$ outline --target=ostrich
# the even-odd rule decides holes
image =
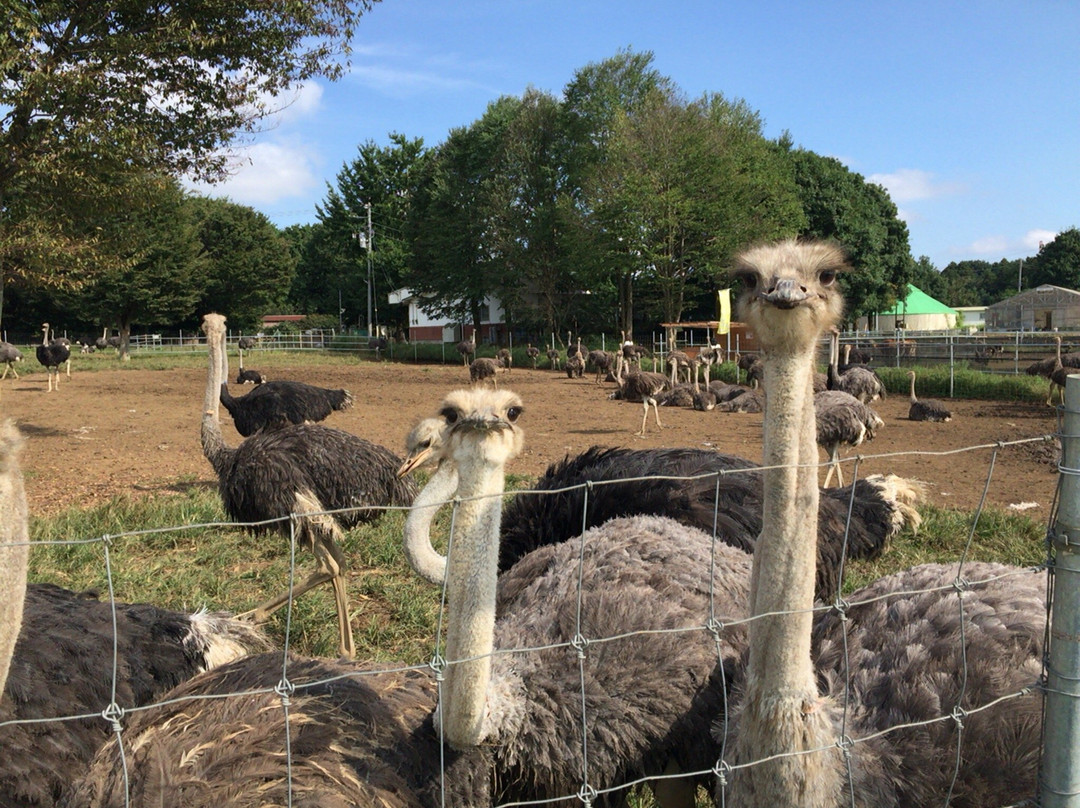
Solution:
[[[655,396],[658,406],[679,407],[692,407],[694,403],[695,390],[692,384],[685,383],[675,385],[671,389],[660,392]]]
[[[942,401],[934,399],[917,399],[915,391],[915,383],[916,375],[914,371],[908,371],[907,375],[910,380],[910,406],[908,416],[909,420],[916,421],[946,422],[951,420],[952,414]]]
[[[11,422],[0,425],[0,563],[5,571],[0,590],[0,742],[6,752],[0,762],[0,791],[11,808],[55,804],[72,779],[72,772],[82,770],[111,733],[98,714],[112,702],[123,709],[145,705],[176,683],[249,652],[268,650],[268,642],[253,626],[221,615],[176,613],[146,605],[115,604],[107,603],[48,584],[26,584],[26,558],[28,550],[28,514],[17,456],[22,439]],[[73,720],[57,720],[72,715],[94,716]],[[114,651],[117,675],[113,691]]]
[[[463,361],[463,366],[468,367],[470,362],[470,357],[474,356],[476,349],[475,334],[468,339],[460,341],[456,346],[456,350],[462,355]]]
[[[353,405],[353,398],[350,392],[344,389],[332,390],[294,381],[267,381],[257,385],[247,394],[238,398],[232,396],[223,378],[228,375],[226,357],[222,384],[219,396],[221,403],[229,413],[239,434],[246,437],[253,435],[258,430],[286,423],[297,424],[322,421],[333,412],[347,409]]]
[[[202,450],[216,473],[225,510],[236,522],[252,523],[281,520],[249,528],[256,532],[275,531],[289,535],[289,514],[298,514],[299,542],[315,553],[319,569],[301,584],[265,602],[249,613],[258,623],[289,600],[322,583],[332,582],[336,597],[341,654],[351,657],[354,652],[345,584],[345,558],[336,541],[342,529],[375,519],[381,512],[371,506],[408,505],[417,491],[411,481],[398,479],[395,473],[402,462],[391,451],[351,434],[317,424],[285,424],[255,433],[236,448],[229,448],[222,437],[218,415],[218,399],[226,369],[224,316],[208,313],[202,324],[207,336],[209,367],[201,427]],[[325,511],[360,507],[364,508],[330,515]],[[257,387],[253,393],[266,388],[270,383]]]
[[[505,370],[495,359],[484,357],[480,357],[472,361],[469,366],[470,382],[476,384],[491,380],[494,387],[497,388],[497,374]]]
[[[245,369],[243,365],[243,353],[244,349],[238,342],[238,350],[239,364],[238,373],[236,381],[237,384],[249,384],[260,385],[267,381],[263,375],[257,370]],[[251,338],[242,338],[241,342],[245,339]]]
[[[641,402],[643,406],[643,419],[641,428],[635,435],[644,436],[649,406],[652,405],[658,429],[663,429],[659,416],[656,395],[670,386],[667,377],[660,373],[641,371],[637,369],[632,369],[624,375],[625,366],[620,362],[617,368],[616,379],[619,388],[610,394],[609,398],[637,402]]]
[[[567,377],[571,379],[576,378],[582,378],[585,370],[585,362],[580,352],[576,352],[568,356],[564,367]]]
[[[886,399],[886,391],[883,382],[873,370],[857,366],[850,366],[842,373],[838,371],[839,347],[839,331],[830,332],[830,359],[827,370],[827,389],[845,391],[866,405],[879,398]]]
[[[500,348],[496,354],[496,359],[500,366],[508,372],[512,371],[512,360],[513,362],[512,352],[507,348]]]
[[[753,250],[740,257],[734,272],[745,280],[739,313],[764,347],[769,398],[764,427],[765,486],[761,534],[755,547],[750,597],[752,614],[744,681],[735,697],[727,762],[735,768],[717,787],[717,800],[747,808],[786,805],[826,808],[853,804],[918,806],[949,803],[970,806],[1019,802],[1031,794],[1036,776],[1042,701],[1032,697],[994,702],[1038,681],[1045,621],[1045,581],[1001,565],[967,561],[963,566],[963,610],[955,586],[960,575],[955,566],[925,565],[880,580],[844,600],[859,605],[816,620],[812,615],[818,500],[811,377],[816,339],[841,316],[842,299],[834,277],[846,265],[840,252],[826,245],[787,242]],[[930,718],[985,705],[977,716],[964,711],[963,741],[953,721],[930,724]],[[908,721],[920,727],[885,734],[883,728]],[[1012,765],[1002,765],[1002,750],[1006,750]]]
[[[258,343],[258,338],[251,336],[240,336],[238,339],[238,350],[250,350],[256,347]]]
[[[765,396],[760,390],[747,388],[743,388],[741,392],[734,393],[726,400],[718,402],[714,409],[721,412],[733,412],[753,414],[764,412]]]
[[[843,486],[843,476],[839,458],[839,448],[844,445],[856,447],[873,438],[877,430],[884,426],[884,421],[866,404],[849,393],[838,390],[828,390],[814,394],[814,404],[816,415],[816,435],[818,445],[825,449],[829,456],[829,467],[823,486],[827,488],[835,470],[838,485]]]
[[[17,363],[23,361],[23,356],[16,346],[5,341],[0,341],[0,362],[5,364],[4,372],[0,376],[0,380],[6,378],[9,372],[13,374],[15,379],[19,380],[19,375],[14,366]]]
[[[602,384],[602,379],[606,377],[613,369],[615,358],[613,353],[597,349],[588,352],[585,358],[585,363],[586,367],[591,366],[595,368],[596,374],[595,380],[597,385]]]
[[[554,348],[547,349],[547,356],[551,365],[551,368],[556,371],[560,369],[561,359],[561,355],[558,349]]]
[[[517,799],[546,800],[577,793],[584,764],[580,726],[587,725],[589,783],[598,789],[629,778],[712,765],[716,751],[693,734],[722,704],[723,686],[701,689],[742,648],[742,627],[724,632],[709,654],[705,649],[713,637],[649,632],[650,628],[698,625],[707,615],[711,580],[716,613],[741,615],[749,581],[748,556],[739,549],[712,542],[704,532],[663,517],[641,516],[613,519],[586,531],[579,539],[548,544],[527,554],[499,575],[499,532],[505,463],[521,451],[520,398],[508,391],[475,390],[449,393],[440,411],[447,425],[438,469],[416,501],[405,528],[406,555],[423,578],[445,584],[448,618],[446,679],[439,704],[440,727],[453,749],[490,748],[498,780],[517,790]],[[613,637],[639,631],[625,647],[611,645],[582,664],[560,647],[527,652],[519,649],[560,645],[571,640],[580,625],[592,637]],[[428,536],[436,505],[453,495],[458,504],[449,558],[435,552]],[[692,785],[677,779],[657,785],[659,804],[693,804]],[[591,694],[584,718],[580,716],[582,689]]]
[[[527,343],[526,354],[530,361],[533,369],[537,369],[537,363],[540,353],[540,349],[530,343]]]
[[[671,378],[671,385],[674,386],[683,375],[684,370],[687,383],[690,381],[690,375],[692,364],[690,357],[684,351],[674,350],[669,353],[665,363],[668,365]]]
[[[15,647],[8,684],[0,707],[0,722],[39,721],[43,723],[13,723],[0,727],[0,743],[6,751],[0,762],[0,790],[10,808],[55,805],[72,782],[72,772],[84,769],[113,733],[99,714],[112,703],[125,710],[150,704],[171,688],[200,673],[251,653],[268,651],[271,645],[255,626],[222,613],[179,613],[147,604],[114,603],[45,583],[28,585],[19,640]],[[118,664],[115,694],[112,689],[114,638]],[[49,720],[73,715],[92,716],[74,720]]]
[[[36,355],[39,362],[46,368],[48,376],[48,393],[53,390],[53,377],[55,373],[56,391],[59,387],[59,366],[67,362],[68,374],[70,378],[70,347],[57,339],[49,341],[49,332],[50,326],[47,322],[42,325],[43,333],[42,344],[36,347]]]
[[[1055,336],[1056,346],[1055,356],[1030,364],[1025,370],[1026,375],[1041,375],[1049,380],[1048,394],[1046,404],[1050,407],[1055,387],[1059,385],[1051,376],[1062,367],[1068,370],[1063,374],[1059,373],[1059,379],[1080,367],[1080,353],[1069,353],[1063,356],[1061,354],[1061,343],[1060,336]]]
[[[1064,405],[1065,386],[1068,375],[1076,371],[1080,365],[1080,361],[1075,365],[1065,365],[1061,352],[1062,339],[1059,335],[1055,336],[1056,352],[1050,372],[1047,374],[1050,382],[1046,404],[1051,407],[1055,387],[1058,390],[1061,404]],[[1080,355],[1072,355],[1075,359],[1080,359]]]

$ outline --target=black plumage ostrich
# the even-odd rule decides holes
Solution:
[[[211,313],[204,317],[203,328],[207,335],[209,368],[201,430],[202,449],[217,475],[224,508],[232,519],[244,523],[261,522],[299,514],[299,542],[315,552],[319,570],[293,589],[294,597],[321,583],[333,583],[337,605],[341,654],[351,657],[354,653],[345,585],[345,558],[336,542],[342,529],[375,519],[381,512],[369,506],[408,505],[417,491],[413,483],[395,476],[402,460],[387,449],[344,431],[309,423],[287,424],[259,431],[234,448],[225,445],[218,418],[218,396],[226,370],[225,347],[225,317]],[[258,606],[251,614],[258,622],[289,600],[288,591]],[[250,528],[256,532],[276,531],[288,535],[288,519]],[[325,511],[359,508],[331,515]],[[269,383],[257,387],[251,395],[268,387]]]
[[[11,670],[0,704],[0,744],[6,752],[0,758],[0,788],[6,808],[39,808],[58,804],[73,780],[72,773],[85,770],[96,750],[113,735],[101,713],[113,703],[112,678],[114,645],[113,604],[84,593],[77,593],[48,584],[30,584],[27,589],[21,632],[12,657]],[[248,654],[269,651],[269,643],[252,624],[222,614],[180,613],[150,605],[115,603],[116,677],[115,705],[125,710],[148,705],[171,688],[198,674]],[[90,716],[71,720],[48,720],[77,715]],[[12,723],[8,721],[33,721],[41,723]]]
[[[950,421],[952,417],[951,411],[942,401],[935,399],[920,399],[916,397],[915,388],[916,375],[914,371],[907,371],[910,382],[910,389],[909,398],[910,404],[908,418],[913,421],[946,422]]]
[[[52,392],[54,383],[53,378],[55,373],[55,386],[58,391],[59,385],[60,365],[66,363],[68,375],[70,378],[70,347],[58,338],[49,341],[49,322],[42,325],[43,335],[42,344],[36,347],[36,355],[39,362],[46,368],[48,375],[48,392]]]
[[[260,385],[267,381],[261,372],[253,369],[245,369],[243,362],[244,347],[238,343],[238,373],[236,381],[237,384],[249,384]],[[252,338],[241,338],[241,343],[245,340],[249,340]],[[312,420],[322,420],[320,419],[309,419]]]
[[[262,381],[250,392],[239,398],[232,396],[225,381],[228,375],[227,358],[219,397],[221,402],[232,417],[235,427],[240,434],[247,437],[264,428],[285,423],[296,424],[322,421],[333,412],[348,409],[354,402],[351,393],[344,389],[329,389],[295,381]]]

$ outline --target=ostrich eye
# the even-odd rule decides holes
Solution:
[[[516,422],[516,421],[523,412],[523,408],[515,406],[511,406],[507,411],[507,419],[512,423]]]
[[[449,426],[455,424],[458,419],[458,413],[455,408],[447,407],[440,412],[440,416],[446,421]]]
[[[744,289],[748,291],[752,291],[756,288],[758,280],[756,274],[749,272],[735,274],[735,280],[742,283]]]
[[[824,270],[819,276],[819,283],[823,286],[827,287],[832,285],[836,278],[836,274],[835,270]]]

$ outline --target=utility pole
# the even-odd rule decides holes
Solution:
[[[367,226],[366,237],[367,259],[367,319],[368,337],[374,337],[372,308],[373,302],[373,274],[372,251],[373,247],[372,238],[372,215],[370,203],[365,203],[365,207],[367,214]]]

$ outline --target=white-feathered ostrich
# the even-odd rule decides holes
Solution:
[[[6,378],[9,372],[13,374],[16,380],[20,377],[14,366],[17,363],[23,361],[23,356],[16,346],[5,341],[0,341],[0,362],[4,363],[5,367],[2,375],[0,375],[0,380]]]
[[[17,430],[9,423],[0,426],[0,560],[4,572],[0,595],[0,743],[5,751],[0,758],[0,791],[8,808],[57,805],[76,773],[85,770],[95,752],[113,733],[100,715],[111,704],[126,709],[145,705],[173,686],[200,672],[250,652],[269,649],[264,636],[249,624],[217,614],[181,614],[146,605],[118,604],[113,604],[47,584],[26,584],[27,508],[16,457],[20,441]],[[113,690],[114,649],[116,656],[116,682]]]
[[[718,787],[729,805],[751,808],[797,805],[812,808],[857,805],[921,806],[946,803],[969,806],[1018,802],[1031,795],[1036,776],[1042,700],[1035,695],[1001,702],[976,715],[964,713],[960,751],[955,721],[929,725],[929,719],[986,705],[1037,682],[1041,666],[1041,642],[1045,628],[1045,581],[1034,575],[1008,575],[987,584],[965,585],[962,610],[955,583],[1000,576],[1010,569],[997,564],[929,565],[891,576],[845,598],[858,605],[813,621],[818,502],[812,375],[816,339],[841,316],[842,300],[834,277],[845,265],[842,254],[827,245],[790,242],[749,251],[737,263],[736,272],[744,281],[739,313],[764,347],[768,396],[764,435],[765,486],[761,534],[755,547],[747,665],[730,726],[728,762],[735,767]],[[889,726],[909,722],[921,726],[868,738]],[[956,788],[949,785],[956,767]]]
[[[910,380],[910,404],[908,418],[913,421],[947,422],[951,420],[952,413],[944,403],[936,399],[920,399],[916,397],[915,388],[915,382],[916,376],[915,371],[908,371],[908,376]]]
[[[526,355],[530,361],[533,369],[537,369],[537,364],[540,353],[540,349],[528,342],[526,349]]]
[[[70,346],[57,339],[49,340],[49,322],[42,325],[43,335],[42,344],[36,347],[36,355],[39,362],[46,368],[48,376],[48,392],[52,392],[54,383],[53,378],[55,373],[55,386],[58,391],[59,385],[60,365],[66,362],[68,375],[70,378]]]
[[[238,432],[246,438],[261,429],[286,423],[297,424],[322,421],[333,412],[347,409],[354,404],[350,391],[343,389],[329,389],[295,381],[265,381],[240,398],[231,395],[226,382],[228,375],[227,356],[219,399],[231,416]]]
[[[311,423],[287,424],[259,431],[234,448],[228,447],[222,437],[218,415],[218,397],[227,368],[225,353],[225,317],[208,313],[202,324],[207,336],[209,367],[201,429],[202,450],[214,469],[226,512],[237,522],[259,522],[299,514],[299,542],[315,553],[319,570],[293,589],[293,598],[322,583],[332,582],[337,604],[341,654],[351,657],[354,653],[345,583],[345,558],[336,542],[342,529],[375,519],[381,512],[369,506],[408,505],[416,492],[414,484],[395,475],[402,461],[389,450],[346,432]],[[289,600],[289,591],[258,606],[251,614],[259,622]],[[274,531],[289,535],[289,520],[250,528],[256,532]],[[324,511],[362,507],[330,515]]]
[[[616,381],[618,389],[612,392],[609,398],[643,403],[643,419],[641,428],[635,435],[644,436],[649,406],[652,405],[658,429],[663,429],[659,416],[656,395],[671,386],[667,377],[659,373],[643,371],[635,368],[626,372],[626,363],[619,362],[617,366]]]
[[[470,358],[475,354],[476,350],[475,333],[467,340],[463,340],[456,344],[456,349],[463,358],[463,366],[468,367],[470,362]]]
[[[884,384],[876,372],[864,367],[850,366],[842,373],[838,370],[839,358],[839,331],[835,330],[830,333],[830,359],[827,370],[827,389],[842,391],[851,395],[866,405],[879,398],[885,399],[887,395]]]

